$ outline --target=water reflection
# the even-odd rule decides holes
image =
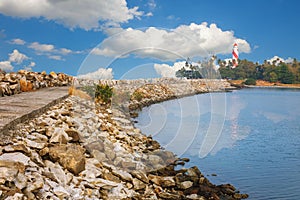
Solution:
[[[209,95],[199,95],[196,100],[199,104],[197,108],[187,105],[192,105],[189,98],[183,99],[184,105],[188,107],[184,113],[177,110],[180,106],[179,101],[165,102],[160,105],[151,117],[153,118],[162,119],[160,115],[164,115],[165,123],[163,127],[159,126],[160,121],[156,119],[156,124],[151,124],[149,118],[149,107],[140,113],[138,126],[142,122],[146,122],[150,123],[148,127],[158,127],[155,139],[170,150],[176,152],[177,147],[181,146],[180,140],[190,140],[192,134],[195,128],[193,125],[198,124],[196,137],[183,156],[188,156],[191,160],[186,167],[197,165],[203,174],[210,174],[215,173],[219,176],[209,178],[216,184],[223,184],[229,181],[240,190],[249,194],[251,199],[288,199],[295,200],[299,199],[300,193],[300,145],[300,105],[299,107],[300,90],[294,91],[288,90],[266,89],[245,89],[226,94],[226,111],[224,123],[219,139],[210,152],[205,158],[199,160],[199,150],[203,144],[204,138],[210,125],[212,120],[211,99]],[[173,139],[178,130],[182,130],[181,134],[176,135],[176,140]],[[174,142],[172,146],[168,145],[170,141]],[[140,126],[144,133],[152,133],[144,131],[142,126]]]
[[[161,103],[143,109],[143,111],[139,114],[137,127],[141,129],[143,133],[152,135],[155,139],[159,141],[163,147],[175,153],[179,156],[183,154],[194,155],[198,155],[201,159],[209,154],[215,154],[222,149],[233,147],[236,141],[244,139],[250,132],[250,128],[239,124],[239,113],[246,107],[246,103],[234,93],[227,95],[224,93],[213,93],[211,94],[204,94],[192,97],[188,97]]]

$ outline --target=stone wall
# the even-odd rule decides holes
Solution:
[[[62,73],[59,73],[51,72],[48,74],[45,72],[37,73],[39,72],[31,72],[23,70],[21,70],[17,72],[6,73],[2,71],[0,71],[0,97],[4,96],[8,96],[16,94],[23,92],[26,92],[36,90],[41,88],[50,87],[54,87],[71,85],[73,79],[72,77]]]

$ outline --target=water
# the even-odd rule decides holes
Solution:
[[[178,156],[192,158],[186,167],[197,166],[214,184],[231,183],[239,190],[250,195],[249,199],[285,199],[298,200],[300,196],[300,99],[300,90],[294,89],[279,89],[271,88],[267,89],[254,88],[240,90],[229,93],[222,93],[204,94],[156,104],[143,109],[138,118],[136,126],[141,129],[144,134],[150,134],[168,150],[175,152]],[[218,176],[210,176],[213,172]]]

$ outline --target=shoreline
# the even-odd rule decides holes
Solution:
[[[244,88],[251,87],[249,88],[255,87],[260,88],[291,88],[300,89],[300,84],[289,84],[277,83],[273,83],[261,80],[256,80],[256,85],[245,85],[243,82],[246,80],[228,80],[228,81],[231,85],[236,87],[239,88]]]
[[[96,106],[95,102],[75,96],[70,96],[62,102],[50,108],[46,113],[17,126],[13,132],[16,137],[0,147],[0,164],[1,170],[0,177],[0,197],[45,198],[62,199],[67,197],[73,199],[93,199],[97,198],[108,199],[203,199],[215,198],[237,199],[248,198],[247,194],[240,194],[231,184],[214,185],[205,177],[197,167],[175,169],[176,165],[182,165],[190,160],[186,158],[179,158],[171,152],[163,150],[158,142],[142,134],[140,130],[135,128],[128,111],[106,105]],[[133,107],[145,106],[172,98],[177,94],[186,93],[186,88],[180,86],[171,88],[159,83],[160,84],[149,84],[134,91],[145,91],[141,94],[152,94],[142,100],[132,99],[133,103],[126,102],[123,106],[138,105]],[[197,88],[203,92],[213,92],[212,88],[202,85]],[[9,188],[1,183],[10,183]]]
[[[300,89],[300,86],[287,86],[281,85],[283,86],[279,85],[267,86],[260,85],[262,86],[257,85],[259,86],[246,86],[249,88],[276,88],[291,89]]]

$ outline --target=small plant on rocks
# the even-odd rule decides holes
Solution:
[[[84,91],[93,98],[100,100],[105,103],[110,103],[113,93],[113,88],[107,85],[101,84],[95,84],[93,85],[88,85],[83,87],[82,90]]]

